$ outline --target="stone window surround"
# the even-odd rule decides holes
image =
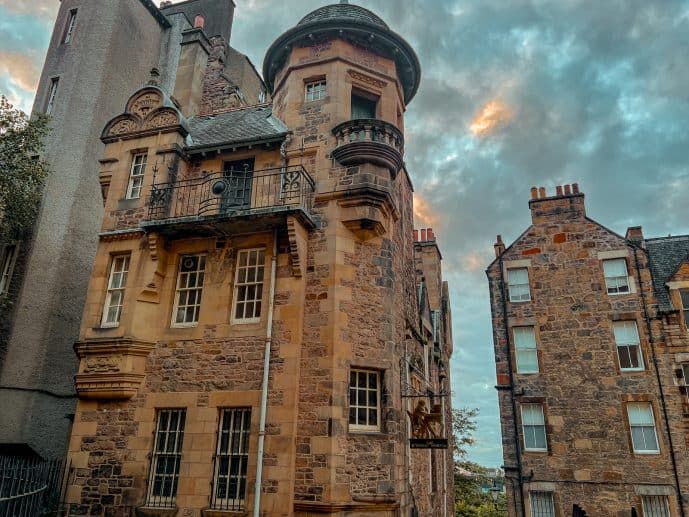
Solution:
[[[258,445],[258,436],[260,397],[260,391],[218,391],[216,392],[157,392],[146,395],[144,407],[135,409],[135,419],[139,423],[135,437],[129,437],[128,448],[131,452],[131,460],[123,463],[123,472],[138,477],[149,472],[156,419],[157,409],[187,409],[187,419],[180,468],[179,482],[191,475],[184,464],[195,463],[194,456],[207,455],[208,460],[202,462],[207,472],[203,473],[203,478],[208,480],[208,491],[207,495],[210,501],[210,491],[212,476],[212,459],[217,447],[217,433],[221,409],[237,407],[251,408],[248,473],[252,476],[256,469],[256,453]],[[208,396],[207,404],[200,404],[199,396]],[[185,495],[178,492],[177,501],[180,506]],[[207,443],[207,447],[200,447],[200,439]],[[88,461],[88,452],[84,452],[83,461]],[[231,513],[221,512],[225,515],[234,515]],[[209,514],[214,512],[207,510]]]
[[[507,301],[510,303],[529,303],[534,300],[531,294],[531,271],[532,261],[529,259],[521,259],[519,260],[503,261],[503,274],[505,291],[507,292]],[[509,288],[509,269],[526,269],[529,277],[530,299],[522,301],[510,301]]]
[[[557,483],[551,482],[540,481],[536,482],[524,482],[524,497],[523,497],[525,504],[526,515],[531,516],[531,501],[530,492],[551,492],[553,495],[553,499],[555,510],[555,515],[560,515],[560,506],[558,498]]]
[[[517,415],[519,432],[519,446],[521,447],[523,455],[550,455],[549,442],[549,437],[552,433],[552,429],[549,425],[549,415],[545,397],[524,396],[519,399],[519,410]],[[522,418],[522,413],[521,406],[525,404],[537,404],[541,406],[543,414],[544,427],[545,431],[546,449],[541,450],[531,449],[526,449],[524,440]]]
[[[606,286],[606,294],[609,296],[623,296],[637,293],[637,288],[635,276],[630,272],[634,269],[630,265],[630,254],[628,249],[621,249],[619,250],[599,251],[597,255],[598,260],[601,262],[601,272],[603,280],[602,286]],[[625,293],[607,293],[607,285],[605,279],[605,274],[602,263],[606,260],[613,260],[615,259],[625,259],[627,271],[627,279],[629,288],[629,292]]]
[[[673,305],[679,310],[680,314],[679,321],[680,326],[684,327],[685,331],[689,332],[689,325],[686,324],[683,312],[689,309],[689,307],[683,307],[681,299],[680,290],[689,290],[689,280],[684,280],[682,281],[670,281],[665,284],[670,291],[670,295]]]
[[[321,75],[311,76],[304,78],[304,102],[307,103],[320,101],[326,99],[328,96],[328,88],[326,75],[322,74]],[[309,86],[313,87],[317,85],[321,86],[321,82],[324,87],[322,92],[319,90],[318,98],[309,98],[309,94],[314,92],[309,92]]]
[[[630,454],[634,457],[656,457],[665,454],[662,441],[664,436],[661,430],[659,419],[659,412],[653,397],[649,395],[627,394],[622,396],[622,418],[625,429]],[[654,452],[638,452],[634,450],[627,406],[630,403],[648,403],[651,407],[653,414],[656,437],[658,444],[658,451]]]

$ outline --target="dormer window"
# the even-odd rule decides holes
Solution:
[[[689,331],[689,289],[680,289],[679,292],[682,305],[682,310],[684,317],[685,326]]]
[[[363,119],[375,119],[376,117],[377,98],[373,95],[354,90],[351,99],[352,120]]]

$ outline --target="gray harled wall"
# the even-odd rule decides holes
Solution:
[[[73,379],[78,364],[72,346],[77,337],[88,279],[93,261],[102,214],[102,206],[97,165],[103,149],[99,137],[107,120],[123,111],[127,98],[148,80],[150,68],[159,65],[161,40],[166,37],[165,32],[139,0],[62,0],[33,110],[44,111],[51,77],[61,77],[54,112],[53,131],[47,142],[45,156],[52,166],[52,174],[48,179],[23,282],[17,303],[7,354],[0,375],[0,443],[27,443],[43,456],[63,457],[69,429],[69,416],[75,407]],[[60,44],[69,10],[78,8],[78,16],[72,42],[68,45]]]

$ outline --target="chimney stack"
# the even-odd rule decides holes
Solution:
[[[498,258],[505,252],[506,248],[505,244],[503,243],[501,235],[497,235],[496,243],[494,245],[495,254],[496,258]]]
[[[413,230],[414,242],[420,242],[418,243],[429,242],[435,242],[436,238],[432,228],[423,229],[417,230],[418,229]]]
[[[644,241],[643,231],[641,226],[636,226],[632,227],[629,227],[626,232],[625,239],[635,244],[639,245],[643,245]]]
[[[532,214],[532,219],[534,224],[545,222],[563,222],[570,219],[585,217],[584,195],[580,192],[578,183],[555,186],[555,196],[548,197],[545,187],[535,188],[531,188],[531,197],[529,204]]]

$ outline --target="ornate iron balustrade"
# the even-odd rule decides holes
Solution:
[[[315,186],[312,179],[301,165],[280,168],[249,171],[202,172],[199,177],[163,183],[153,183],[148,203],[148,221],[169,221],[178,219],[226,217],[245,215],[250,215],[254,212],[302,209],[309,214],[312,208]]]
[[[394,177],[402,166],[404,150],[404,137],[401,131],[391,124],[381,120],[373,119],[359,119],[345,122],[335,127],[332,131],[337,141],[337,145],[331,155],[341,164],[347,166],[368,162],[388,168]]]

